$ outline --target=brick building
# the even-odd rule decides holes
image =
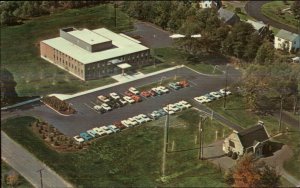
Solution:
[[[66,28],[60,29],[60,37],[44,40],[40,42],[40,49],[41,57],[51,63],[65,70],[83,80],[97,79],[102,77],[120,73],[126,70],[135,69],[151,63],[150,49],[142,45],[141,42],[124,34],[117,34],[105,28],[95,29],[96,30],[78,29],[72,27]]]

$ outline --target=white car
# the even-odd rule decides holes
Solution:
[[[157,86],[157,89],[164,93],[168,93],[169,92],[169,88],[168,90],[167,88],[163,86],[159,86],[158,88]]]
[[[126,120],[122,120],[121,122],[124,126],[129,127],[133,126],[130,121]]]
[[[93,128],[93,130],[100,136],[102,136],[106,134],[107,133],[103,132],[105,131],[97,127]]]
[[[110,101],[109,98],[106,97],[102,95],[101,95],[97,97],[99,100],[105,103],[105,102],[109,102]]]
[[[179,103],[174,103],[174,107],[175,106],[181,110],[187,109],[187,106],[182,104],[178,102]]]
[[[219,94],[221,93],[215,92],[210,92],[209,94],[218,99],[222,97],[223,96]]]
[[[116,99],[120,99],[120,96],[116,93],[114,92],[109,94],[112,98],[118,100]]]
[[[98,111],[101,110],[102,107],[98,105],[95,105],[93,108],[93,109]]]
[[[177,107],[173,104],[170,104],[165,107],[168,108],[169,106],[169,109],[175,112],[181,111],[179,110],[181,109]]]
[[[136,88],[132,87],[131,88],[130,86],[129,91],[136,95],[140,94],[139,93],[139,92]]]
[[[124,96],[123,99],[129,103],[131,104],[136,102],[132,99],[132,98],[128,96]]]
[[[119,100],[123,105],[127,104],[127,101],[123,99],[119,99]]]
[[[144,123],[147,121],[145,120],[141,117],[137,116],[135,116],[131,118],[135,119],[134,120],[140,124]]]
[[[196,97],[193,99],[202,104],[208,102],[206,97],[204,96],[200,96]]]
[[[218,90],[224,95],[225,95],[225,89],[224,88],[222,89]],[[228,95],[233,94],[228,90],[226,90],[226,95]]]
[[[138,123],[135,119],[131,118],[128,118],[127,121],[129,122],[134,126],[138,124]]]
[[[72,137],[74,138],[76,142],[81,143],[85,142],[83,141],[85,140],[81,137],[77,135],[77,136]]]
[[[162,109],[170,115],[174,114],[175,112],[170,109],[167,108],[169,107],[165,107]]]
[[[137,115],[142,118],[147,122],[152,121],[152,119],[147,116],[148,115],[142,114]]]
[[[109,128],[105,126],[101,126],[100,129],[102,130],[107,134],[112,134],[113,132],[113,131],[109,129]]]
[[[109,111],[113,109],[108,105],[105,103],[104,102],[101,106],[104,110]]]
[[[90,136],[95,137],[98,135],[93,129],[85,131],[90,135]]]
[[[179,103],[187,107],[188,108],[192,107],[192,105],[187,102],[188,101],[182,100],[177,103]]]

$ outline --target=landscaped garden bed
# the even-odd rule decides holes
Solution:
[[[51,97],[44,97],[42,100],[45,104],[49,106],[60,113],[66,115],[74,114],[76,112],[75,109],[72,108],[70,104],[66,102],[61,100],[54,96],[49,96]]]

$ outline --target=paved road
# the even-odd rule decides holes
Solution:
[[[263,15],[261,11],[261,7],[266,3],[270,2],[272,1],[248,1],[246,5],[245,6],[245,10],[247,13],[249,15],[257,20],[262,21],[266,24],[268,24],[273,27],[286,30],[294,33],[298,33],[297,29],[293,28],[271,19]]]
[[[49,188],[51,187],[56,188],[60,188],[73,187],[72,185],[56,174],[56,173],[30,153],[17,143],[11,139],[1,130],[1,158],[20,173],[23,176],[35,187],[39,187],[41,186],[39,173],[36,171],[43,168],[42,174],[43,178],[43,184],[44,188]]]

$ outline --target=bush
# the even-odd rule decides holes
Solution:
[[[75,110],[71,107],[69,103],[66,102],[61,100],[54,96],[50,96],[52,97],[46,97],[42,99],[42,101],[56,110],[62,113],[72,114],[75,113]]]

